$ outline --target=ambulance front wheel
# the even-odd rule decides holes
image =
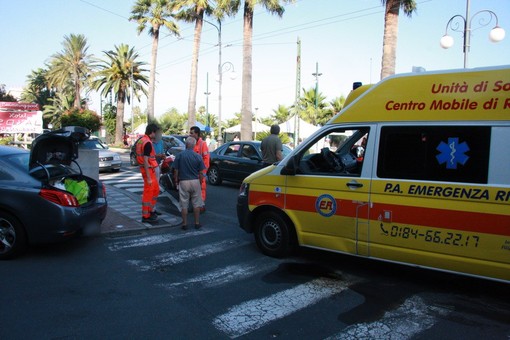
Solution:
[[[293,244],[291,234],[292,230],[285,218],[284,218],[278,213],[271,211],[262,212],[257,218],[254,233],[257,245],[262,252],[266,255],[279,258],[284,257],[290,254],[293,248]]]

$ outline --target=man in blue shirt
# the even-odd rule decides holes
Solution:
[[[205,180],[204,177],[203,172],[206,168],[201,156],[193,151],[197,140],[193,137],[188,137],[186,140],[186,149],[177,155],[172,165],[175,170],[174,172],[175,182],[178,186],[179,190],[179,198],[183,223],[181,228],[186,231],[187,227],[187,219],[189,200],[191,200],[193,207],[193,212],[195,223],[195,228],[198,229],[202,227],[199,220],[200,214],[200,209],[203,204],[201,193],[201,183]]]
[[[159,181],[161,173],[161,169],[160,167],[161,161],[165,158],[164,149],[164,144],[162,138],[162,131],[158,130],[155,135],[154,140],[153,138],[152,142],[156,156],[156,161],[158,165],[155,169],[156,177],[158,184],[159,185]],[[160,211],[154,210],[155,215],[161,215]],[[160,187],[162,186],[159,186],[160,192],[164,191],[165,190]]]

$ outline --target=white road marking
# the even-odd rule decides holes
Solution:
[[[123,189],[130,192],[133,193],[143,192],[143,187],[141,186],[142,187],[129,188]]]
[[[252,242],[239,242],[235,240],[222,240],[224,241],[204,245],[189,249],[186,249],[171,253],[166,253],[155,256],[153,259],[148,261],[144,260],[128,260],[129,263],[137,266],[140,271],[156,270],[157,268],[170,266],[188,261],[193,260],[224,251],[251,243]]]
[[[199,235],[206,234],[213,232],[213,230],[209,229],[200,229],[202,230],[184,232],[177,234],[168,234],[148,236],[134,239],[130,240],[116,241],[107,247],[112,251],[117,251],[122,250],[127,248],[142,247],[154,245],[161,244],[184,238],[191,237]]]
[[[449,313],[448,310],[433,306],[428,306],[420,296],[413,296],[405,301],[400,307],[395,310],[386,312],[381,320],[373,322],[356,324],[348,327],[340,333],[326,339],[333,340],[340,339],[344,340],[371,339],[378,339],[401,340],[409,339],[433,326],[436,321],[436,317],[432,314],[438,314],[445,315]]]
[[[122,183],[118,181],[115,181],[115,185],[114,183],[113,185],[118,188],[123,188],[135,186],[140,186],[140,184],[143,188],[143,180],[141,179],[139,180],[132,180],[126,183]]]
[[[346,282],[325,278],[320,278],[284,291],[266,297],[245,302],[230,308],[228,312],[215,318],[212,323],[218,330],[222,331],[232,338],[238,337],[260,328],[272,321],[285,317],[297,311],[301,310],[335,294],[339,293],[348,288]]]
[[[275,266],[274,262],[269,262],[267,258],[263,258],[245,263],[227,266],[196,276],[182,282],[161,284],[160,286],[173,292],[184,292],[183,288],[188,289],[192,286],[198,286],[202,288],[211,288],[242,280],[268,270]]]

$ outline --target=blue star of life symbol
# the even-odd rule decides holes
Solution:
[[[469,158],[465,153],[470,150],[470,149],[466,142],[459,143],[459,138],[448,138],[448,143],[442,142],[439,145],[436,149],[441,152],[436,157],[440,165],[441,164],[446,163],[446,169],[457,169],[457,164],[465,164]]]

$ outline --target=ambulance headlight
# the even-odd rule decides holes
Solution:
[[[249,184],[243,182],[240,187],[239,194],[239,196],[247,197],[248,196],[249,188]]]

